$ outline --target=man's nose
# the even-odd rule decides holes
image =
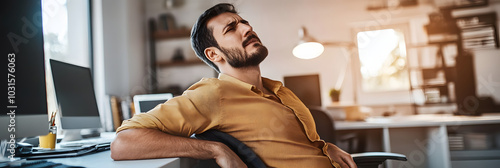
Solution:
[[[251,33],[253,30],[252,26],[245,24],[240,23],[240,25],[239,25],[243,35],[243,37],[247,37],[247,36],[251,35]]]

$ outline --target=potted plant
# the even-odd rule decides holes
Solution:
[[[329,94],[332,100],[332,102],[337,102],[339,101],[340,93],[341,95],[341,90],[339,89],[334,89],[334,88],[330,90]]]

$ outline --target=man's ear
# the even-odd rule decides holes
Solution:
[[[213,62],[219,62],[223,60],[222,54],[221,54],[220,50],[215,47],[209,47],[204,50],[204,53],[207,58],[208,59]]]

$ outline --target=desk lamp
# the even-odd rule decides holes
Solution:
[[[299,42],[297,46],[295,46],[292,52],[295,57],[303,59],[312,59],[317,57],[321,55],[322,54],[324,50],[324,46],[345,47],[349,49],[350,49],[356,46],[353,43],[349,42],[319,42],[314,38],[308,34],[306,29],[305,27],[301,27],[298,32],[299,36]]]

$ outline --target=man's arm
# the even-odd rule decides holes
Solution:
[[[111,144],[111,155],[112,159],[117,160],[144,159],[178,157],[186,157],[198,159],[215,159],[218,165],[222,167],[246,167],[246,166],[237,155],[233,152],[224,144],[217,142],[194,139],[170,135],[155,129],[127,129],[129,130],[124,130],[118,133],[115,140]]]

